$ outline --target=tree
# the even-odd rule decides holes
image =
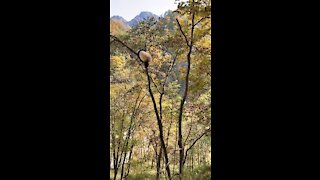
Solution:
[[[185,151],[185,145],[183,144],[182,125],[184,106],[187,99],[189,87],[189,77],[191,68],[192,54],[195,43],[200,40],[201,36],[195,36],[195,28],[203,21],[210,18],[208,8],[209,6],[211,10],[211,1],[199,1],[191,0],[193,1],[181,2],[179,3],[177,12],[178,12],[185,17],[191,21],[190,27],[185,27],[186,30],[190,29],[190,33],[189,37],[185,32],[179,20],[176,19],[179,29],[185,40],[185,43],[188,48],[187,57],[187,70],[185,78],[185,84],[184,93],[180,104],[179,113],[179,133],[178,137],[179,153],[179,179],[183,179],[183,169],[189,150],[194,146],[197,141],[203,137],[206,133],[210,131],[210,129],[205,131],[197,138],[194,141]]]
[[[110,70],[112,81],[118,86],[118,90],[111,97],[116,97],[122,93],[124,87],[132,87],[136,82],[143,91],[147,91],[146,97],[142,104],[146,103],[144,108],[139,108],[144,112],[140,112],[141,116],[134,124],[140,127],[139,133],[147,134],[146,142],[142,140],[140,146],[145,149],[143,157],[151,159],[151,165],[156,158],[157,180],[161,175],[161,169],[165,169],[167,178],[172,179],[176,174],[182,180],[184,176],[183,169],[186,162],[190,160],[193,170],[194,155],[199,154],[199,150],[204,152],[203,143],[209,143],[206,138],[211,129],[210,125],[211,113],[210,102],[211,92],[211,71],[210,67],[211,59],[211,26],[210,21],[211,1],[205,0],[200,1],[193,0],[185,2],[180,2],[177,11],[167,12],[165,18],[158,21],[153,19],[141,23],[126,34],[119,36],[110,35],[111,50],[113,55]],[[145,67],[140,61],[137,53],[140,48],[146,48],[152,55],[153,59],[149,66]],[[119,99],[126,100],[126,102],[117,102],[127,109],[133,108],[127,103],[135,104],[132,97],[122,95]],[[179,154],[179,173],[175,174],[176,154],[177,150]],[[121,151],[125,154],[135,155],[135,150],[129,148],[128,151]],[[121,174],[125,174],[125,163],[121,160]],[[128,110],[117,108],[125,114],[130,114]],[[127,128],[131,126],[128,119],[125,124]],[[204,157],[209,150],[205,149],[205,153],[200,154]],[[132,146],[123,144],[124,149]],[[149,151],[150,144],[154,151]],[[121,130],[121,120],[118,125]],[[120,177],[127,177],[129,173]],[[120,117],[119,113],[113,116]],[[114,110],[118,106],[114,105]],[[157,122],[155,127],[153,122]],[[155,156],[149,154],[153,152]]]

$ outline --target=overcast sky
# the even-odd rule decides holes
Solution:
[[[168,10],[174,10],[177,8],[177,4],[174,4],[175,0],[110,0],[110,17],[117,15],[121,16],[128,21],[132,19],[142,11],[148,11],[153,13],[159,16]]]

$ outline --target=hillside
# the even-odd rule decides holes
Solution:
[[[142,12],[134,18],[128,22],[122,17],[117,15],[110,18],[110,29],[111,33],[115,35],[119,35],[124,33],[130,29],[130,28],[135,26],[140,22],[152,17],[157,19],[160,17],[150,12],[143,11],[145,12]]]
[[[117,20],[122,22],[127,25],[128,25],[128,21],[123,18],[123,17],[116,15],[117,16],[113,16],[109,19]]]
[[[131,26],[129,26],[123,22],[124,21],[114,19],[110,19],[110,32],[115,35],[119,35],[124,33],[131,28],[129,27]]]

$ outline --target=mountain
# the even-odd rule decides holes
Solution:
[[[124,22],[120,19],[111,18],[110,21],[110,32],[115,35],[118,35],[123,34],[130,29],[130,26],[126,23]]]
[[[156,19],[157,19],[160,17],[150,12],[144,11],[142,12],[134,18],[128,22],[123,17],[116,15],[111,17],[110,20],[110,30],[112,34],[117,35],[123,34],[130,29],[130,28],[135,26],[140,22],[152,17]]]
[[[128,24],[128,20],[127,22],[123,17],[116,15],[114,16],[113,16],[109,19],[117,20],[123,22],[124,24]]]
[[[157,19],[158,18],[160,17],[150,12],[144,11],[142,12],[134,18],[128,22],[128,25],[132,27],[137,25],[140,22],[146,19],[153,17]]]

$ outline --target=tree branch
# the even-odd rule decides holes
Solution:
[[[193,143],[188,147],[190,148],[187,148],[184,159],[183,164],[185,163],[188,153],[188,152],[197,142],[199,140],[207,133],[211,131],[211,128],[210,128],[206,130],[199,136],[199,137],[195,139]]]
[[[188,91],[189,81],[189,77],[191,66],[191,56],[193,44],[193,40],[194,24],[194,20],[195,14],[193,11],[192,16],[191,32],[190,45],[188,43],[189,51],[187,57],[187,71],[185,79],[185,88],[183,96],[181,102],[179,110],[179,116],[178,120],[179,130],[179,134],[178,143],[180,151],[179,158],[179,169],[180,179],[182,179],[183,173],[183,167],[186,157],[184,154],[184,148],[182,134],[182,120],[184,105],[187,97]],[[180,25],[178,20],[177,20],[180,29],[182,33],[184,33],[183,32]],[[193,5],[192,3],[192,7],[193,9]]]
[[[210,18],[210,16],[206,16],[208,17],[203,17],[192,26],[194,27],[202,21],[208,18]]]
[[[164,87],[168,78],[169,75],[172,70],[176,60],[176,55],[173,59],[173,60],[167,72],[166,71],[165,80],[163,84],[163,88],[162,86],[163,89],[162,89],[164,92]]]
[[[160,136],[159,134],[160,138],[161,148],[163,150],[166,163],[166,164],[170,163],[169,162],[167,151],[163,137],[163,127],[156,104],[156,103],[151,87],[151,77],[148,72],[148,67],[146,67],[145,70],[147,76],[148,84],[148,89],[153,103],[154,109],[156,116],[159,130]],[[166,168],[166,169],[168,177],[169,178],[171,177],[170,170],[168,166]]]
[[[134,54],[138,56],[139,57],[137,52],[136,52],[131,48],[128,46],[123,42],[116,37],[117,36],[110,35],[110,38],[111,36],[114,40],[115,41],[116,41],[123,45],[124,46]]]
[[[187,38],[185,34],[182,29],[181,25],[178,19],[176,18],[177,23],[181,32],[184,37],[188,47],[189,46],[190,46]]]
[[[150,76],[152,82],[156,88],[159,93],[161,94],[161,92],[158,87],[153,78]]]
[[[190,135],[192,128],[193,124],[192,120],[194,119],[192,118],[191,117],[191,122],[188,134],[184,143],[185,145]]]
[[[110,34],[110,37],[114,39],[113,40],[119,43],[125,47],[131,52],[135,55],[136,55],[139,61],[137,62],[142,66],[143,66],[143,62],[140,58],[137,52],[136,52],[131,48],[123,42],[117,38],[117,37]]]

